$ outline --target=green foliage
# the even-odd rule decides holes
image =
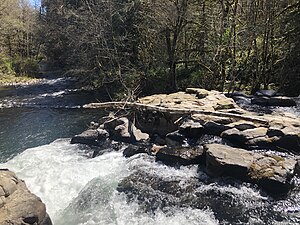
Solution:
[[[245,90],[249,92],[254,92],[260,88],[268,88],[270,83],[274,83],[276,87],[280,86],[282,91],[291,95],[300,94],[299,61],[300,47],[299,36],[300,32],[299,1],[295,0],[287,1],[264,0],[260,1],[235,0],[231,1],[214,1],[204,0],[200,1],[174,0],[141,1],[97,0],[53,0],[44,2],[44,13],[41,17],[44,31],[40,33],[41,39],[45,39],[43,48],[48,59],[59,62],[71,74],[78,75],[85,85],[90,85],[96,88],[105,88],[110,91],[112,97],[118,99],[129,98],[133,99],[138,95],[167,92],[177,87],[182,90],[188,87],[199,87],[224,91]],[[14,64],[17,71],[34,71],[34,64],[21,62]]]
[[[6,75],[15,74],[15,71],[13,70],[12,61],[9,57],[2,55],[0,55],[0,75],[1,73]]]
[[[38,61],[33,59],[28,58],[22,59],[24,58],[15,58],[12,63],[12,67],[17,76],[26,76],[35,77],[37,76],[39,72],[39,68]]]

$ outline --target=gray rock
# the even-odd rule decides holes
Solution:
[[[223,132],[231,128],[232,127],[222,124],[212,121],[209,121],[204,123],[204,133],[207,134],[215,135],[219,135]]]
[[[241,131],[244,131],[245,130],[257,128],[257,127],[253,122],[245,121],[241,121],[233,123],[232,123],[227,126],[232,127],[237,129]]]
[[[5,192],[5,196],[0,196],[0,225],[23,225],[27,224],[48,225],[53,225],[46,211],[45,205],[42,203],[41,199],[36,196],[29,191],[23,181],[18,179],[14,173],[10,171],[6,170],[0,170],[0,185],[4,191],[1,193]]]
[[[185,136],[178,131],[177,131],[167,134],[165,139],[166,141],[167,146],[172,147],[180,146],[184,144]]]
[[[293,134],[287,134],[274,141],[274,145],[281,149],[285,149],[289,151],[291,151],[295,153],[299,153],[300,151],[300,139],[299,135]]]
[[[205,156],[202,146],[197,146],[199,147],[192,147],[194,148],[188,147],[184,147],[170,148],[168,147],[162,148],[158,151],[156,155],[156,159],[157,161],[161,161],[165,164],[170,165],[185,165],[196,164],[200,164],[204,163]]]
[[[260,90],[255,93],[256,96],[260,96],[271,97],[276,96],[277,92],[278,91],[272,90]]]
[[[166,114],[154,111],[140,111],[136,116],[136,120],[138,121],[136,124],[137,128],[141,130],[143,132],[153,135],[153,134],[157,134],[162,137],[165,137],[167,134],[175,131],[178,130],[178,124],[173,123],[183,115],[170,114]]]
[[[269,100],[268,105],[271,106],[275,106],[290,107],[295,106],[297,105],[294,99],[290,98],[291,97],[278,96],[276,97],[271,97]]]
[[[261,137],[263,137],[267,138],[267,134],[268,128],[263,127],[259,127],[257,128],[249,129],[241,131],[235,128],[224,131],[221,135],[221,137],[226,139],[235,144],[244,145],[255,146],[260,144],[258,143],[262,140]],[[254,141],[257,140],[257,142]]]
[[[104,123],[103,126],[109,133],[111,138],[114,140],[121,141],[129,143],[132,143],[137,141],[141,141],[148,140],[149,136],[148,134],[141,132],[141,130],[137,129],[134,124],[129,121],[127,117],[124,117],[120,118],[116,118],[111,120]]]
[[[229,96],[233,97],[238,96],[246,98],[250,98],[253,96],[248,95],[241,91],[237,91],[233,93]]]
[[[273,194],[284,194],[288,192],[292,186],[290,182],[296,167],[296,161],[291,159],[287,159],[274,155],[264,155],[259,153],[255,153],[240,149],[218,144],[210,144],[206,146],[206,168],[208,173],[212,176],[231,176],[243,180],[258,184],[265,190]]]
[[[297,163],[295,169],[295,173],[299,178],[300,176],[300,161],[298,158]]]
[[[138,170],[122,180],[118,185],[117,190],[122,193],[125,193],[129,202],[131,201],[138,202],[139,211],[154,212],[158,209],[168,212],[169,209],[174,207],[179,208],[205,209],[209,208],[212,212],[220,224],[238,224],[248,224],[251,219],[252,215],[255,215],[256,219],[261,221],[261,224],[272,224],[274,221],[274,216],[278,217],[278,212],[273,210],[274,207],[262,198],[252,198],[249,196],[237,193],[222,187],[222,183],[215,182],[212,178],[212,185],[205,184],[197,177],[181,177],[169,175],[170,176],[161,176],[161,173],[153,173],[153,171],[144,171]],[[233,187],[240,188],[240,184],[234,180],[227,178],[226,183],[231,182]],[[264,214],[257,213],[264,212]]]
[[[295,106],[297,105],[294,99],[287,97],[280,96],[272,97],[267,97],[264,96],[260,97],[256,97],[251,100],[251,103],[263,106],[277,106],[288,107]]]
[[[106,140],[109,136],[108,132],[102,129],[92,130],[94,129],[89,129],[78,135],[75,135],[71,140],[71,144],[83,144],[96,146],[100,146],[102,142]]]
[[[270,98],[268,97],[262,96],[258,96],[260,97],[253,97],[255,98],[251,99],[251,103],[254,104],[264,106],[268,106],[268,102]]]
[[[292,177],[295,172],[296,165],[296,161],[291,159],[285,159],[281,157],[274,155],[267,155],[255,154],[255,159],[253,163],[250,168],[248,175],[251,181],[259,185],[265,190],[273,194],[285,194],[292,188],[292,184],[290,182]]]
[[[239,103],[250,104],[251,102],[251,98],[242,96],[232,96],[232,99],[234,99],[234,101]]]
[[[235,128],[234,128],[227,130],[221,133],[221,137],[228,140],[233,143],[243,145],[246,143],[247,139],[241,132],[241,131]]]
[[[144,141],[148,141],[149,139],[149,134],[145,133],[144,133],[139,129],[136,128],[134,124],[132,124],[131,129],[132,134],[134,137],[136,141],[140,142]]]
[[[123,152],[123,156],[125,156],[127,158],[133,156],[137,154],[144,153],[149,153],[149,149],[145,148],[147,147],[134,145],[129,145],[129,146],[125,148]]]
[[[151,138],[151,143],[152,143],[163,146],[164,145],[166,145],[166,140],[157,134],[154,134]]]
[[[285,149],[294,152],[300,152],[300,128],[298,127],[292,126],[288,126],[284,128],[279,130],[278,128],[277,133],[280,134],[282,135],[280,136],[278,135],[280,138],[274,141],[274,144],[278,147],[282,149]],[[273,133],[274,135],[274,130]]]
[[[268,137],[280,137],[284,136],[284,134],[281,129],[276,128],[272,127],[270,127],[267,132]]]
[[[189,138],[197,138],[201,136],[202,136],[203,132],[202,132],[204,128],[203,127],[200,122],[196,122],[192,120],[187,120],[189,121],[184,121],[180,127],[179,128],[180,133],[184,135]]]
[[[230,176],[238,178],[243,180],[247,179],[247,175],[250,168],[254,160],[253,153],[245,150],[234,148],[227,146],[219,144],[210,144],[205,146],[206,150],[206,169],[208,174],[212,176]]]

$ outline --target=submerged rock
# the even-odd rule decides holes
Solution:
[[[18,179],[14,173],[10,171],[1,169],[0,172],[0,225],[27,225],[31,224],[42,225],[53,225],[46,211],[46,207],[42,202],[40,198],[31,193],[27,188],[23,180]]]
[[[203,147],[199,146],[191,148],[192,147],[178,147],[172,148],[168,147],[162,148],[156,153],[156,159],[157,161],[161,161],[166,164],[169,165],[185,165],[196,164],[200,164],[204,163],[205,155],[203,149]]]
[[[260,96],[258,97],[254,97],[251,101],[252,104],[255,104],[263,106],[276,106],[289,107],[298,105],[294,102],[296,101],[289,97],[280,96],[272,97]]]
[[[282,219],[278,212],[272,210],[272,207],[264,200],[251,195],[246,192],[240,191],[248,188],[242,187],[240,183],[233,181],[234,184],[225,181],[212,180],[211,184],[202,181],[195,177],[179,177],[170,175],[168,176],[162,176],[158,173],[147,172],[138,170],[122,180],[118,185],[118,191],[126,194],[128,201],[138,201],[141,211],[154,212],[158,209],[167,212],[174,207],[179,208],[186,208],[201,209],[205,210],[209,208],[214,214],[221,224],[249,224],[253,216],[264,224],[272,224],[276,218]]]
[[[264,155],[259,153],[255,153],[240,149],[218,144],[210,144],[206,146],[206,168],[208,173],[213,176],[231,176],[243,180],[259,184],[263,188],[267,191],[274,194],[280,194],[287,193],[290,189],[292,187],[290,181],[295,171],[296,161],[291,159],[286,159],[273,155]]]

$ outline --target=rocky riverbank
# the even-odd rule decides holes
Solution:
[[[40,225],[53,225],[46,211],[46,207],[42,202],[40,198],[31,193],[27,188],[24,182],[17,177],[13,172],[6,170],[1,169],[0,172],[0,225],[34,225],[32,224]]]
[[[106,149],[118,149],[118,142],[131,143],[124,151],[124,157],[130,157],[136,154],[145,153],[152,155],[159,161],[172,166],[195,164],[199,165],[205,173],[212,177],[230,176],[240,180],[256,184],[272,195],[277,197],[288,193],[293,187],[292,177],[299,175],[299,163],[298,156],[300,152],[300,122],[297,116],[285,113],[277,114],[260,114],[242,109],[236,104],[234,100],[217,91],[210,91],[194,88],[189,88],[184,92],[179,92],[167,95],[162,94],[149,96],[139,99],[136,103],[122,105],[124,110],[128,109],[130,113],[125,117],[116,115],[105,118],[103,123],[93,123],[90,129],[74,137],[71,142],[96,146],[94,157]],[[94,103],[84,106],[87,108],[120,107],[120,103]],[[290,103],[293,99],[280,97],[280,105],[295,105]],[[215,137],[216,142],[211,144],[204,141],[207,135]],[[286,99],[287,103],[281,103]],[[281,152],[289,152],[285,155]],[[270,149],[274,152],[269,153]]]

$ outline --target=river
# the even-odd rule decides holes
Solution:
[[[106,113],[98,110],[84,110],[79,107],[85,103],[95,101],[101,97],[96,93],[84,91],[75,88],[75,82],[72,78],[50,76],[46,76],[43,82],[34,86],[4,88],[0,89],[0,167],[10,169],[26,182],[28,188],[42,199],[52,220],[55,225],[84,225],[101,224],[105,225],[156,224],[166,225],[197,224],[209,225],[224,224],[300,224],[300,192],[297,188],[285,198],[280,200],[275,200],[260,190],[255,185],[239,182],[229,178],[211,180],[196,166],[173,168],[154,161],[153,157],[141,154],[125,160],[121,151],[110,151],[95,158],[91,157],[88,147],[70,144],[70,138],[75,134],[82,132],[88,125],[90,121],[96,121]],[[168,184],[175,183],[181,188],[185,187],[192,181],[197,180],[196,189],[188,196],[198,200],[197,207],[186,205],[182,207],[174,203],[186,197],[185,193],[180,193],[179,197],[175,197],[171,194],[147,185],[148,177],[140,181],[142,193],[142,197],[138,194],[129,198],[123,193],[117,191],[118,184],[126,177],[135,173],[149,176],[153,180],[157,179]],[[151,210],[144,209],[150,205]]]

